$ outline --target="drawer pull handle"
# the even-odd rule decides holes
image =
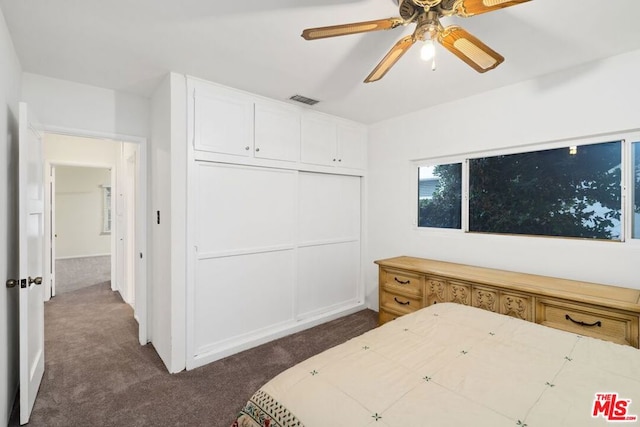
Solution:
[[[402,302],[395,297],[394,298],[395,302],[399,303],[397,304],[406,305],[410,305],[410,301]]]
[[[567,314],[565,316],[566,321],[567,320],[569,320],[574,323],[582,326],[586,326],[591,327],[595,326],[600,327],[602,326],[602,322],[601,321],[597,321],[593,323],[589,324],[582,321],[577,321],[573,319]]]
[[[398,283],[403,285],[411,283],[410,282],[410,280],[402,281],[400,280],[396,277],[394,277],[394,280]]]

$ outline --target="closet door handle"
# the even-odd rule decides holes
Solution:
[[[395,302],[396,302],[401,305],[410,305],[410,301],[402,302],[395,297],[394,298]]]
[[[589,324],[582,321],[577,321],[571,318],[569,314],[566,314],[565,317],[566,320],[570,320],[572,322],[581,326],[593,327],[594,326],[600,327],[602,326],[602,322],[601,321],[597,321],[593,323]]]
[[[403,285],[411,283],[410,282],[410,280],[402,281],[400,280],[396,277],[394,277],[394,280],[398,283]]]

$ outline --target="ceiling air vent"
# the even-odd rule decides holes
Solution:
[[[309,105],[314,105],[318,103],[320,101],[299,95],[294,95],[289,98],[289,99],[295,101]]]

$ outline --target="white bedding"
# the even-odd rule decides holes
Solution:
[[[434,305],[391,322],[311,358],[289,369],[265,384],[248,403],[234,425],[242,426],[377,427],[438,426],[511,426],[544,427],[567,426],[604,426],[610,423],[604,397],[594,418],[593,413],[596,394],[617,394],[618,401],[624,399],[612,417],[629,417],[622,425],[640,425],[633,417],[640,414],[640,351],[634,348],[580,336],[463,305],[446,303]]]

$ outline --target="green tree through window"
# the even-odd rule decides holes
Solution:
[[[621,141],[581,146],[488,157],[469,160],[469,231],[484,232],[591,238],[620,239],[621,195]]]
[[[462,184],[462,163],[436,165],[432,167],[425,167],[419,168],[419,202],[418,227],[448,228],[461,229],[461,206]]]

